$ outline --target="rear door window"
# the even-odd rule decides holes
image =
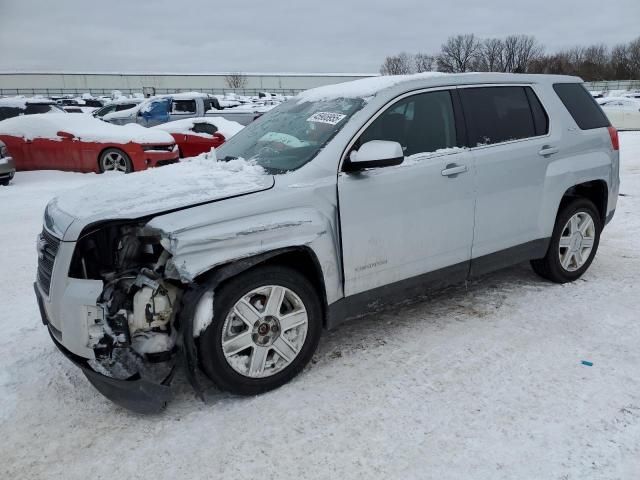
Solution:
[[[204,122],[198,122],[193,125],[192,130],[193,132],[198,133],[202,133],[212,135],[214,135],[217,131],[218,130],[216,126],[212,124]]]
[[[45,104],[27,103],[26,105],[25,114],[28,115],[32,114],[51,113],[60,113],[63,111],[55,105],[49,104]]]
[[[127,110],[133,108],[138,104],[134,103],[128,103],[126,104],[119,104],[115,106],[115,111],[120,111]]]
[[[562,102],[569,112],[580,129],[585,130],[610,126],[610,122],[600,107],[581,83],[558,83],[553,85],[554,90]]]
[[[8,107],[0,106],[0,121],[6,119],[15,117],[23,114],[24,112],[21,108],[15,107]]]
[[[525,87],[517,86],[501,86],[499,87],[475,87],[459,89],[469,136],[469,146],[473,147],[493,144],[532,137],[545,133],[548,129],[548,120],[543,109],[533,91],[534,109],[538,111],[535,116]],[[536,122],[534,116],[538,117]]]
[[[392,106],[375,120],[365,131],[360,138],[357,147],[368,141],[375,140],[386,140],[400,143],[406,156],[422,153],[428,153],[458,145],[451,95],[449,91],[437,91],[414,95],[401,100]]]
[[[171,114],[192,114],[197,113],[196,104],[196,100],[173,100],[171,107]]]

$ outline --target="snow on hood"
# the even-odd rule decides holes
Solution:
[[[424,72],[419,74],[383,76],[371,77],[330,85],[314,88],[300,93],[295,98],[299,103],[309,101],[321,101],[339,98],[364,98],[372,96],[382,90],[404,82],[415,80],[432,78],[447,75],[447,74],[439,72]]]
[[[119,173],[105,174],[108,178],[89,189],[85,188],[72,190],[52,200],[52,208],[58,209],[77,218],[103,217],[110,218],[134,218],[246,193],[268,189],[274,185],[274,177],[266,173],[262,167],[241,159],[224,162],[217,162],[213,151],[174,164],[124,175]]]
[[[131,124],[122,126],[110,124],[90,116],[62,114],[36,114],[15,117],[0,121],[0,135],[9,135],[23,138],[29,140],[36,138],[45,138],[59,140],[57,132],[62,131],[74,134],[80,141],[102,143],[129,143],[129,142],[158,144],[167,143],[174,143],[173,137],[162,131],[149,129],[136,124]]]
[[[207,138],[212,138],[212,135],[192,131],[194,124],[201,123],[207,123],[216,126],[219,132],[227,139],[232,137],[245,127],[241,124],[221,117],[201,117],[193,118],[183,119],[154,126],[153,128],[176,134],[186,134],[200,136]]]

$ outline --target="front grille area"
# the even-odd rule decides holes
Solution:
[[[45,230],[44,229],[38,239],[38,258],[37,281],[45,293],[49,295],[52,274],[54,262],[60,245],[60,240],[55,237]]]
[[[160,145],[144,146],[143,149],[145,151],[157,151],[172,152],[175,146],[176,145],[170,144],[168,145]]]

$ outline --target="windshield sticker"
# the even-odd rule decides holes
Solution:
[[[311,122],[324,123],[332,125],[336,125],[347,116],[339,113],[325,112],[317,112],[307,119],[307,122]]]

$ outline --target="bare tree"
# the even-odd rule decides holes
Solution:
[[[428,54],[422,53],[418,53],[414,55],[414,61],[415,71],[419,73],[424,72],[432,71],[434,69],[435,61],[434,56]]]
[[[470,34],[450,37],[436,57],[423,53],[412,55],[404,53],[394,56],[387,57],[381,69],[382,74],[400,74],[433,70],[434,65],[440,71],[448,72],[483,71],[492,71],[522,73],[527,72],[553,74],[576,75],[587,81],[602,80],[623,80],[640,78],[640,36],[627,44],[617,45],[610,50],[605,44],[578,46],[545,55],[543,46],[532,36],[524,35],[510,35],[502,39],[498,38],[480,39]]]
[[[247,83],[247,79],[246,75],[240,72],[233,72],[225,75],[225,82],[228,87],[234,89],[240,89],[245,88]]]
[[[387,56],[383,64],[380,69],[380,73],[383,75],[396,75],[413,73],[413,67],[411,57],[407,53],[403,52],[394,56]]]
[[[523,35],[517,35],[514,69],[512,71],[516,73],[527,73],[530,62],[539,57],[543,54],[544,49],[533,36]]]
[[[611,73],[609,52],[605,44],[596,44],[585,48],[583,54],[583,59],[581,64],[577,66],[580,75],[583,79],[588,81],[599,80],[604,80],[610,77]]]
[[[524,73],[528,71],[529,65],[532,61],[540,57],[543,52],[542,46],[536,41],[535,37],[526,35],[508,35],[504,41],[504,47],[502,61],[502,72]]]
[[[632,76],[636,79],[640,78],[640,36],[628,44],[628,61],[630,70]]]
[[[474,61],[477,57],[479,53],[481,44],[473,34],[459,35],[450,37],[441,47],[441,51],[437,59],[438,69],[441,71],[455,73],[469,71]]]
[[[504,52],[505,46],[503,40],[496,38],[485,39],[481,46],[480,55],[482,59],[482,70],[493,72],[501,72],[504,68]]]
[[[615,79],[632,79],[633,73],[631,66],[629,48],[627,45],[621,44],[614,47],[611,52],[611,67],[614,80]]]

